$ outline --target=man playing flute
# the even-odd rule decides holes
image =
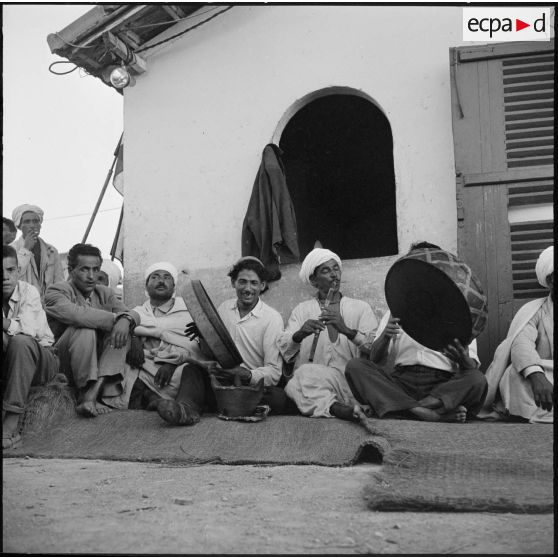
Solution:
[[[339,291],[342,273],[342,262],[338,255],[327,249],[315,248],[304,258],[299,277],[317,289],[316,296],[299,304],[294,308],[285,331],[278,340],[278,346],[286,362],[294,362],[294,374],[285,387],[285,392],[296,404],[302,414],[312,417],[336,417],[351,421],[358,418],[359,408],[345,379],[344,370],[348,361],[360,355],[361,349],[373,342],[378,323],[370,306],[366,302],[346,297]],[[311,358],[312,347],[317,334],[318,336],[315,351]]]

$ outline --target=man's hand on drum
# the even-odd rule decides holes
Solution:
[[[477,361],[470,357],[468,346],[464,347],[458,339],[455,339],[440,351],[444,356],[457,363],[462,370],[474,369],[478,367]]]
[[[196,339],[201,337],[199,330],[194,322],[193,321],[189,323],[188,323],[185,328],[185,334],[189,339],[193,341]]]
[[[191,322],[186,325],[185,331],[185,335],[192,341],[196,340],[198,341],[201,352],[210,359],[215,359],[215,355],[201,334],[199,330],[194,322]]]
[[[391,316],[389,319],[387,324],[382,333],[384,336],[390,340],[398,337],[402,331],[400,325],[399,327],[400,318],[395,317]]]

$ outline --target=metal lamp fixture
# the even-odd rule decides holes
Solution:
[[[128,86],[133,86],[136,80],[133,78],[125,65],[114,67],[110,73],[109,80],[112,86],[117,89],[122,89]]]

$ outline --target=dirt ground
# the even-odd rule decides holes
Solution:
[[[60,553],[259,554],[552,554],[553,548],[553,515],[400,513],[368,511],[362,492],[372,473],[381,467],[368,464],[344,468],[309,466],[276,466],[270,467],[207,465],[188,467],[147,463],[83,460],[4,458],[3,463],[3,552],[8,553]]]

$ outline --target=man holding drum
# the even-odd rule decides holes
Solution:
[[[157,407],[158,414],[168,423],[179,426],[193,425],[200,420],[200,415],[205,411],[214,411],[216,407],[215,395],[211,386],[209,373],[213,374],[223,385],[233,385],[236,377],[244,385],[254,386],[262,380],[265,387],[271,388],[279,382],[282,372],[282,363],[276,341],[283,329],[283,321],[280,314],[261,300],[259,295],[266,289],[267,279],[267,270],[259,259],[249,256],[242,258],[236,262],[228,274],[237,297],[221,303],[217,311],[239,352],[243,362],[235,368],[224,369],[215,362],[205,367],[193,364],[188,365],[184,368],[179,389],[175,400],[159,400]],[[196,327],[193,323],[186,329],[186,333],[191,339],[199,337],[202,351],[210,356],[210,351]]]
[[[382,319],[370,353],[370,360],[354,359],[349,362],[346,369],[347,380],[357,401],[369,405],[379,418],[403,414],[408,417],[431,422],[465,422],[467,415],[474,416],[481,407],[485,396],[487,383],[483,374],[478,368],[480,364],[476,352],[476,341],[472,341],[467,348],[456,338],[439,351],[433,350],[417,342],[400,327],[398,318],[387,312]],[[426,243],[411,246],[411,251],[429,248],[441,250],[437,246]],[[394,369],[387,365],[388,359],[393,361]]]

